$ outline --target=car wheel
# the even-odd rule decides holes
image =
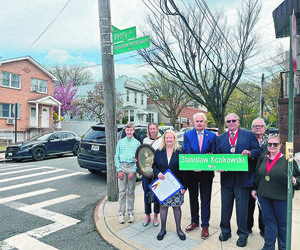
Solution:
[[[79,151],[79,143],[78,143],[74,145],[73,151],[73,155],[76,156],[78,155]]]
[[[33,152],[32,156],[34,160],[38,161],[40,160],[44,160],[45,156],[45,149],[40,147],[38,147],[34,149]]]
[[[93,169],[88,169],[89,172],[93,174],[100,174],[101,172],[102,171],[98,171]]]

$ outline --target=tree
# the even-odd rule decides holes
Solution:
[[[265,118],[276,127],[278,127],[278,118],[279,120],[278,113],[278,100],[280,97],[280,75],[278,75],[272,79],[271,82],[265,84],[263,94],[265,102],[265,109],[269,115],[265,117]]]
[[[226,108],[226,113],[236,113],[240,118],[240,124],[242,127],[250,129],[253,120],[259,116],[260,100],[260,87],[252,83],[242,83],[239,85],[239,89],[235,89],[229,99],[228,104]]]
[[[76,111],[77,109],[76,115],[79,115],[80,117],[89,119],[93,120],[97,122],[104,122],[104,97],[103,82],[99,82],[101,83],[95,84],[94,89],[93,91],[88,91],[87,96],[88,97],[83,97],[75,101],[74,104],[76,107]],[[119,95],[117,99],[117,120],[123,119],[122,118],[123,114],[122,109],[122,103]]]
[[[161,4],[161,9],[157,8],[153,9],[154,15],[148,16],[147,21],[152,32],[150,35],[152,45],[151,49],[143,49],[138,51],[145,61],[159,73],[163,77],[167,74],[173,77],[173,83],[183,87],[190,97],[207,108],[211,113],[220,131],[224,131],[224,125],[225,109],[230,96],[238,84],[243,74],[245,67],[245,63],[249,59],[258,40],[253,30],[257,22],[261,7],[259,0],[248,0],[242,4],[241,10],[237,10],[237,23],[234,27],[230,27],[226,22],[222,13],[217,13],[213,18],[206,5],[204,11],[198,0],[196,6],[192,6],[185,2],[181,6],[188,6],[181,12],[173,0],[168,0]]]
[[[170,118],[170,123],[175,129],[176,120],[178,116],[186,105],[191,99],[185,92],[182,87],[177,84],[172,84],[177,79],[170,80],[167,76],[163,76],[156,74],[149,73],[148,75],[144,76],[145,80],[144,86],[149,97],[154,102],[156,106],[159,110],[165,117]]]
[[[50,66],[48,70],[59,80],[60,84],[69,83],[72,81],[74,86],[78,86],[88,84],[92,82],[92,73],[86,70],[82,67],[78,65],[72,65],[64,66],[56,64],[57,65]]]
[[[70,84],[66,84],[64,83],[61,85],[54,88],[54,92],[53,96],[60,102],[62,103],[61,108],[61,116],[64,116],[67,112],[71,110],[75,113],[75,105],[72,103],[77,99],[74,97],[76,93],[78,88],[77,87],[73,87],[73,83],[71,80]],[[58,112],[58,106],[54,106],[54,110],[57,114]]]

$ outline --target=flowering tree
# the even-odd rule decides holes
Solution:
[[[58,101],[62,103],[61,108],[61,116],[64,116],[67,112],[71,110],[72,110],[74,114],[76,106],[72,103],[75,101],[76,97],[74,97],[76,93],[78,88],[77,87],[73,87],[73,81],[72,81],[68,84],[64,83],[54,88],[54,96]],[[58,106],[55,106],[54,109],[55,112],[58,113]]]
[[[87,96],[88,97],[83,97],[75,101],[74,104],[76,107],[76,115],[81,116],[79,117],[90,119],[99,122],[104,122],[104,96],[103,83],[101,82],[99,84],[94,85],[94,90],[90,91],[88,91]],[[121,119],[123,115],[122,108],[122,103],[119,97],[117,99],[117,107],[116,111],[117,115],[117,120]]]

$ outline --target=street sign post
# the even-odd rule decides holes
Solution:
[[[113,45],[113,53],[114,55],[140,49],[150,47],[150,36],[144,36],[146,37],[142,37],[134,39],[124,42],[118,43]]]
[[[119,30],[115,31],[115,28],[112,34],[113,38],[113,43],[116,43],[126,41],[130,39],[132,39],[136,38],[136,26],[121,30]]]

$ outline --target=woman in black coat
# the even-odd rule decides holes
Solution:
[[[179,145],[175,132],[171,130],[167,130],[163,135],[161,144],[155,154],[153,164],[152,166],[153,168],[154,177],[164,180],[164,174],[169,168],[182,184],[184,188],[173,195],[161,204],[160,210],[161,224],[161,230],[157,236],[157,240],[162,240],[166,232],[166,224],[168,209],[171,206],[173,209],[176,225],[177,234],[181,240],[185,240],[186,238],[185,234],[181,231],[181,206],[184,201],[184,194],[187,188],[185,177],[186,176],[183,171],[179,171],[179,156],[182,152]]]

